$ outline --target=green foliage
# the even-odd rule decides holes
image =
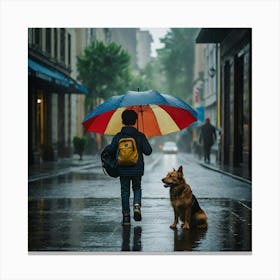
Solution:
[[[146,80],[146,76],[140,74],[135,76],[133,75],[131,76],[130,81],[128,86],[129,90],[132,90],[137,91],[139,87],[139,91],[145,91],[151,89],[151,83],[147,78]]]
[[[166,46],[158,51],[159,60],[162,65],[162,71],[165,73],[167,85],[167,91],[171,94],[173,94],[184,99],[191,99],[192,93],[193,76],[194,58],[194,54],[195,40],[198,30],[199,29],[193,28],[172,28],[161,41]]]
[[[121,46],[114,43],[106,44],[99,41],[93,41],[91,45],[85,49],[83,53],[77,59],[77,66],[79,74],[78,77],[89,89],[89,93],[86,97],[85,107],[87,112],[95,106],[94,101],[97,97],[106,98],[112,95],[118,94],[125,90],[130,77],[130,68],[129,70],[130,57],[128,53],[123,50]]]
[[[139,70],[139,73],[136,75],[131,75],[130,81],[128,87],[130,90],[134,90],[137,91],[138,87],[140,91],[144,91],[152,89],[154,89],[160,92],[166,93],[167,91],[166,83],[165,79],[165,75],[162,73],[161,66],[156,58],[155,58],[143,69]]]
[[[147,80],[151,89],[154,89],[160,92],[164,93],[168,93],[168,88],[166,85],[166,80],[165,73],[164,73],[162,65],[159,59],[158,58],[154,58],[145,68],[143,71],[142,75],[144,76],[145,80]]]
[[[190,103],[192,94],[194,55],[195,38],[199,29],[191,28],[172,28],[161,41],[166,46],[158,51],[158,57],[154,59],[142,70],[136,75],[131,73],[130,64],[130,57],[127,51],[123,50],[121,46],[114,43],[106,44],[99,41],[92,42],[77,59],[78,78],[89,88],[89,94],[87,94],[85,102],[85,112],[89,112],[97,105],[95,102],[97,98],[107,98],[113,95],[117,95],[122,94],[128,90],[136,90],[145,91],[143,90],[153,89],[180,97]]]
[[[82,156],[87,142],[87,139],[84,137],[80,137],[76,136],[73,138],[74,152],[75,153],[76,153],[80,156],[80,160],[82,160]]]

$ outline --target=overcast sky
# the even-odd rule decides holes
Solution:
[[[168,30],[168,28],[141,28],[141,30],[150,30],[148,31],[152,34],[154,42],[153,41],[151,48],[152,46],[152,54],[151,54],[154,58],[156,55],[156,49],[162,48],[164,45],[160,43],[159,38],[163,38],[167,32]]]

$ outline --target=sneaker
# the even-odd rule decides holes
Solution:
[[[123,215],[123,220],[122,224],[125,226],[127,226],[131,224],[130,221],[130,215]]]
[[[141,213],[141,209],[139,204],[135,204],[134,207],[134,220],[137,221],[141,221],[142,218]]]

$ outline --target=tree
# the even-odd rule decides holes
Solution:
[[[85,106],[86,112],[90,111],[96,105],[95,101],[97,97],[104,98],[121,93],[125,90],[130,78],[130,67],[129,69],[130,58],[129,54],[119,45],[115,43],[106,44],[100,41],[95,41],[88,47],[87,47],[81,55],[77,57],[77,68],[79,73],[78,78],[89,88],[89,92],[86,97]]]
[[[158,59],[157,58],[153,58],[145,67],[144,69],[139,69],[138,73],[133,75],[131,75],[131,77],[129,85],[129,89],[133,90],[137,90],[139,88],[140,91],[144,91],[152,89],[154,89],[160,92],[167,93],[167,91],[165,77],[162,73],[161,65],[160,64]]]
[[[147,64],[147,65],[143,71],[143,76],[144,74],[145,79],[149,81],[150,87],[151,88],[163,93],[168,93],[168,89],[166,86],[166,79],[165,77],[163,68],[159,59],[156,57],[157,58],[153,58],[149,64]]]
[[[170,94],[174,94],[183,99],[187,99],[191,97],[192,91],[193,77],[194,55],[195,38],[199,29],[193,28],[172,28],[161,41],[166,46],[158,51],[158,54],[165,74],[168,90]]]

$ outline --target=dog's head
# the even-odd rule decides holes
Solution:
[[[164,187],[172,187],[180,185],[184,180],[183,175],[183,168],[181,165],[177,171],[173,168],[173,171],[168,172],[168,174],[162,180],[163,184],[164,182]]]

